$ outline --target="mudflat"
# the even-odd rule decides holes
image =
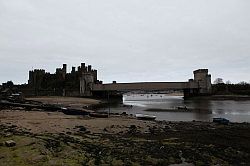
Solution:
[[[44,103],[45,104],[53,104],[67,106],[74,106],[78,107],[81,106],[87,106],[95,104],[98,104],[102,101],[89,98],[70,97],[65,97],[51,96],[37,96],[39,97],[34,97],[26,98],[27,100],[31,100]]]
[[[59,112],[28,111],[16,108],[10,109],[1,109],[0,114],[0,163],[4,165],[166,165],[175,164],[198,165],[249,165],[250,161],[250,124],[246,123],[232,123],[228,125],[224,125],[208,122],[177,122],[155,121],[143,121],[127,115],[113,115],[108,118],[92,118],[87,116],[67,115]],[[13,140],[17,144],[13,147],[8,147],[4,145],[4,141]]]
[[[14,110],[0,110],[0,123],[3,124],[15,125],[19,128],[23,128],[33,133],[56,133],[77,132],[74,127],[82,125],[86,128],[93,133],[105,133],[104,128],[108,129],[112,133],[116,134],[125,129],[131,125],[138,126],[142,131],[147,128],[147,125],[157,124],[157,121],[140,121],[132,117],[127,116],[113,115],[109,118],[94,118],[86,116],[66,115],[61,112],[50,112],[36,111]],[[115,128],[111,126],[116,126]]]

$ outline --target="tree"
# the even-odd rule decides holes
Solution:
[[[231,81],[229,80],[227,81],[226,82],[227,85],[231,84]]]
[[[6,85],[8,88],[12,88],[14,85],[15,84],[11,81],[7,81]]]
[[[242,81],[237,84],[241,85],[247,85],[248,83],[244,81]]]
[[[221,78],[217,78],[214,80],[214,84],[224,84],[223,79]]]

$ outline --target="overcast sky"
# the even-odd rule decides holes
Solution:
[[[212,80],[218,77],[234,82],[245,81],[250,82],[250,0],[245,0],[0,0],[0,82],[11,80],[17,83],[25,83],[28,79],[28,71],[34,68],[42,68],[52,73],[64,63],[68,63],[68,73],[72,66],[78,66],[82,61],[92,65],[98,72],[99,79],[108,82],[115,80],[119,82],[154,81],[185,81],[193,76],[192,71],[199,68],[208,68],[212,76]]]

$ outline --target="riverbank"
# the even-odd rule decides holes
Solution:
[[[84,107],[88,107],[88,106],[101,104],[104,103],[100,100],[93,99],[89,98],[84,98],[72,97],[68,97],[50,96],[37,96],[39,97],[27,98],[25,99],[29,100],[43,103],[44,104],[49,104],[63,107],[67,107],[77,109],[82,109]]]
[[[83,165],[167,165],[176,164],[199,165],[248,165],[250,162],[250,123],[231,123],[228,125],[220,125],[215,123],[195,121],[187,122],[151,121],[137,120],[133,115],[121,114],[112,114],[107,118],[94,118],[89,116],[75,115],[67,115],[60,111],[52,111],[34,108],[30,109],[22,107],[4,105],[0,110],[0,162],[4,165]],[[56,105],[56,108],[64,107],[92,111],[87,109],[93,104],[103,103],[101,101],[81,98],[47,97],[28,99],[31,101],[45,104]],[[13,141],[15,145],[10,148],[8,143]]]
[[[246,95],[212,95],[208,96],[202,96],[192,97],[188,99],[193,99],[193,100],[197,99],[206,100],[250,100],[250,96]]]
[[[0,162],[4,165],[106,165],[164,165],[186,163],[197,165],[248,165],[250,162],[250,124],[246,123],[234,123],[227,125],[219,125],[214,123],[204,122],[177,122],[155,121],[146,121],[138,120],[131,116],[125,115],[113,115],[109,118],[93,118],[86,116],[78,116],[66,115],[60,112],[27,111],[16,108],[14,109],[4,109],[0,111],[0,143],[11,140],[15,141],[16,146],[10,147],[0,144]]]

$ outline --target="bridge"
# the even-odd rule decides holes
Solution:
[[[137,83],[121,83],[103,84],[94,84],[93,87],[93,91],[154,91],[173,90],[181,90],[189,88],[196,89],[194,88],[198,88],[198,84],[195,82],[139,82]]]
[[[191,79],[190,79],[186,82],[148,82],[126,83],[118,83],[114,82],[110,84],[94,84],[90,76],[89,78],[85,76],[84,79],[80,79],[80,92],[81,96],[103,96],[107,95],[107,93],[114,95],[120,93],[118,92],[140,91],[153,91],[174,90],[182,90],[184,93],[184,98],[192,97],[193,96],[206,95],[211,93],[211,76],[212,75],[208,74],[208,69],[198,69],[193,72],[195,78]]]

